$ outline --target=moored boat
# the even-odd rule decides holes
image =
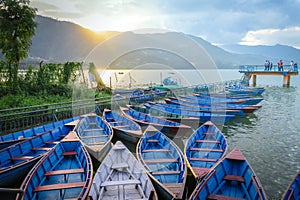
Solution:
[[[58,127],[50,131],[38,134],[30,139],[25,140],[16,144],[5,148],[0,151],[0,187],[7,188],[14,186],[16,180],[24,178],[26,174],[35,163],[48,151],[64,137],[68,133],[73,130],[73,127],[62,126],[63,128]]]
[[[64,139],[42,157],[31,170],[22,184],[21,188],[24,192],[18,195],[16,199],[23,199],[27,200],[36,199],[86,199],[92,182],[93,170],[92,161],[90,156],[74,132],[70,132]]]
[[[152,104],[146,103],[145,106],[151,109],[159,110],[159,111],[171,114],[175,114],[185,116],[191,117],[198,118],[200,122],[213,121],[214,123],[221,124],[226,123],[230,120],[235,117],[235,115],[229,114],[228,115],[225,111],[223,114],[210,112],[201,112],[190,110],[186,110],[178,109],[170,107],[165,107],[154,104]]]
[[[95,114],[92,113],[84,116],[77,125],[75,129],[79,137],[91,155],[99,161],[101,162],[110,149],[112,145],[111,140],[113,136],[113,131],[110,125],[99,116]]]
[[[119,113],[108,109],[104,109],[103,114],[103,118],[109,123],[113,130],[115,135],[119,136],[119,137],[131,142],[136,143],[142,135],[143,134],[140,126],[135,122],[129,119],[122,114]]]
[[[198,180],[202,179],[211,169],[217,162],[220,159],[224,156],[227,150],[227,144],[225,136],[223,134],[212,122],[208,121],[198,128],[188,139],[186,143],[184,151],[184,155],[188,161],[188,165],[194,177]]]
[[[74,123],[74,124],[78,121],[80,117],[74,117],[72,118],[71,118],[43,125],[28,129],[19,131],[5,135],[1,136],[0,139],[0,150],[4,148],[17,143],[31,138],[37,134],[40,134],[45,132],[50,131],[57,127],[62,127],[66,124]]]
[[[148,199],[152,200],[157,199],[157,195],[149,177],[147,175],[140,164],[135,157],[125,146],[121,141],[117,141],[105,158],[99,167],[94,177],[92,186],[90,190],[89,195],[90,199],[96,200],[101,199],[105,200],[116,199]]]
[[[187,176],[187,169],[186,162],[180,149],[176,144],[162,133],[156,129],[152,126],[148,126],[138,143],[136,149],[137,158],[153,181],[157,192],[165,199],[182,199]]]
[[[300,170],[299,170],[296,175],[291,181],[284,193],[282,197],[282,200],[299,200],[300,198]]]
[[[196,187],[190,197],[190,200],[215,199],[240,199],[263,200],[268,199],[261,183],[258,178],[255,174],[252,168],[242,153],[238,148],[235,148],[226,156],[221,159],[216,165],[204,178]]]
[[[158,117],[150,115],[145,113],[139,112],[133,109],[124,107],[120,107],[121,110],[124,115],[130,119],[136,122],[140,125],[145,128],[147,126],[151,125],[153,126],[171,138],[179,138],[187,134],[187,132],[191,130],[191,127],[180,123],[168,120]]]

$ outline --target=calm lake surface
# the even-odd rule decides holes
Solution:
[[[253,114],[246,117],[236,119],[225,125],[221,128],[227,139],[229,147],[228,152],[236,147],[240,149],[246,157],[262,183],[269,199],[280,199],[283,193],[292,179],[300,168],[300,81],[300,77],[291,77],[291,84],[289,88],[282,88],[282,76],[275,77],[269,76],[257,76],[257,86],[264,86],[266,91],[262,94],[265,101],[261,102],[262,108],[258,110]],[[232,80],[241,79],[241,74],[236,70],[220,70],[217,72],[204,72],[203,75],[194,75],[198,72],[188,71],[177,71],[170,74],[169,72],[149,71],[131,72],[130,76],[134,79],[136,84],[143,81],[146,83],[152,82],[159,83],[162,72],[163,77],[169,76],[173,77],[177,76],[176,80],[184,84],[188,83],[194,85],[201,83],[201,81],[205,81],[203,77],[208,76],[218,76],[216,80],[210,79],[214,82],[218,82],[218,79],[227,80]],[[128,83],[125,78],[129,74],[126,72],[121,72],[115,71],[111,73],[124,78],[124,83]],[[193,184],[190,185],[189,190],[193,190]],[[123,79],[118,78],[119,84]]]

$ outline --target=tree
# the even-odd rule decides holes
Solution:
[[[18,68],[20,60],[24,59],[28,56],[28,52],[31,45],[31,39],[35,32],[36,23],[34,19],[36,13],[36,9],[29,7],[29,0],[0,0],[0,48],[6,60],[8,75],[8,86],[12,92],[17,91],[18,87]]]

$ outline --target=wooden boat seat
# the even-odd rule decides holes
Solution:
[[[170,149],[146,149],[141,151],[143,152],[141,153],[152,152],[170,152]]]
[[[214,143],[218,144],[221,142],[217,140],[197,140],[194,142],[201,143]]]
[[[107,142],[96,142],[92,143],[89,143],[90,146],[101,145],[103,145]]]
[[[205,132],[202,134],[212,136],[215,134],[212,132]]]
[[[143,160],[147,163],[159,163],[174,162],[178,162],[178,160],[176,159],[150,159],[146,160]]]
[[[126,163],[117,163],[113,164],[111,168],[114,169],[124,168],[128,168],[130,166]]]
[[[69,151],[67,152],[63,152],[62,155],[65,156],[77,155],[77,152],[75,151]]]
[[[146,141],[150,143],[153,142],[159,142],[159,140],[154,139],[150,139]]]
[[[52,149],[53,148],[45,147],[34,147],[36,148],[31,148],[31,150],[36,151],[48,151]]]
[[[92,129],[86,129],[82,131],[84,132],[97,131],[101,131],[105,129],[102,128],[96,128]]]
[[[56,184],[40,186],[38,186],[32,191],[35,192],[45,191],[52,190],[59,190],[73,188],[77,188],[84,187],[85,183],[86,182],[76,182],[74,183],[70,183]]]
[[[222,153],[224,151],[222,149],[218,149],[208,148],[190,148],[191,151],[201,151],[214,152],[218,152]]]
[[[48,141],[44,143],[47,144],[56,144],[54,145],[61,143],[58,141]]]
[[[142,183],[138,180],[134,179],[135,180],[130,180],[114,181],[106,181],[101,184],[101,187],[110,186],[126,185],[133,185],[140,184]]]
[[[210,200],[244,200],[240,198],[229,197],[231,196],[226,196],[215,194],[211,194],[209,195],[208,195],[207,199]]]
[[[206,158],[190,158],[191,161],[196,161],[209,162],[216,162],[217,160],[218,159]]]
[[[114,122],[109,122],[107,123],[114,124],[118,124],[118,123],[122,124],[124,122],[120,121],[112,121]]]
[[[15,157],[11,157],[10,160],[16,161],[21,160],[28,160],[34,158],[34,156],[13,156]]]
[[[43,134],[51,132],[53,130],[49,130],[44,132],[38,133],[33,134],[36,136],[43,135]]]
[[[234,181],[242,182],[245,182],[244,178],[242,176],[232,175],[226,175],[222,178],[225,180]]]
[[[107,137],[109,136],[107,135],[93,135],[89,136],[81,136],[80,138],[84,139],[93,138]]]
[[[119,128],[127,128],[131,126],[127,125],[121,125],[119,126],[114,126],[112,127]]]
[[[153,175],[169,175],[176,174],[180,174],[180,171],[157,171],[155,172],[150,173]]]
[[[72,169],[62,170],[48,171],[43,175],[45,176],[60,175],[70,174],[83,173],[84,173],[84,168],[79,168],[77,169]]]

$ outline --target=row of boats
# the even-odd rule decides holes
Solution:
[[[226,100],[217,95],[209,98],[215,103],[201,104],[199,99],[208,99],[201,94],[190,96],[177,98],[177,102],[156,103],[150,102],[146,103],[145,107],[133,106],[121,107],[116,111],[104,109],[102,116],[90,114],[48,124],[17,132],[0,137],[0,192],[17,193],[16,199],[156,199],[160,198],[169,199],[268,199],[261,183],[245,157],[237,147],[227,154],[228,145],[225,137],[215,124],[226,121],[226,115],[241,116],[250,114],[241,110],[228,109],[227,105],[235,105],[241,108],[255,106],[262,100],[254,98],[250,101],[248,95],[237,95],[241,98],[232,96],[231,100]],[[281,199],[299,199],[300,185],[300,172],[298,172]],[[188,170],[191,172],[197,182],[195,189],[189,197],[184,197]],[[112,139],[114,135],[136,145],[135,156],[120,140],[113,144]],[[192,131],[184,146],[183,151],[171,139],[186,136],[188,131]],[[91,156],[97,159],[101,164],[98,169],[93,169],[93,164]],[[194,118],[198,123],[194,130],[188,124]],[[180,98],[196,99],[195,104],[190,101],[185,105],[181,103],[187,100]],[[24,180],[19,188],[14,187],[16,180]],[[186,126],[178,122],[187,122]],[[171,110],[178,110],[174,114]]]
[[[68,199],[72,198],[81,199],[158,199],[158,195],[166,199],[182,199],[184,193],[188,167],[199,183],[188,199],[268,199],[261,184],[250,165],[239,149],[234,149],[226,155],[228,147],[225,136],[211,121],[206,122],[193,132],[184,147],[184,153],[165,133],[171,133],[167,130],[159,129],[152,124],[147,126],[142,133],[141,125],[132,120],[132,116],[105,109],[102,117],[94,114],[73,118],[49,124],[18,132],[1,137],[2,143],[15,140],[15,144],[7,146],[0,151],[1,164],[0,173],[1,187],[8,187],[8,181],[13,182],[22,177],[21,173],[25,173],[24,181],[18,190],[17,199]],[[294,180],[290,185],[282,199],[299,199],[299,171]],[[111,147],[113,134],[132,142],[137,142],[136,149],[136,158],[122,142],[118,141]],[[90,155],[98,159],[102,163],[93,176],[93,165]],[[135,135],[135,139],[132,139],[131,135]]]

